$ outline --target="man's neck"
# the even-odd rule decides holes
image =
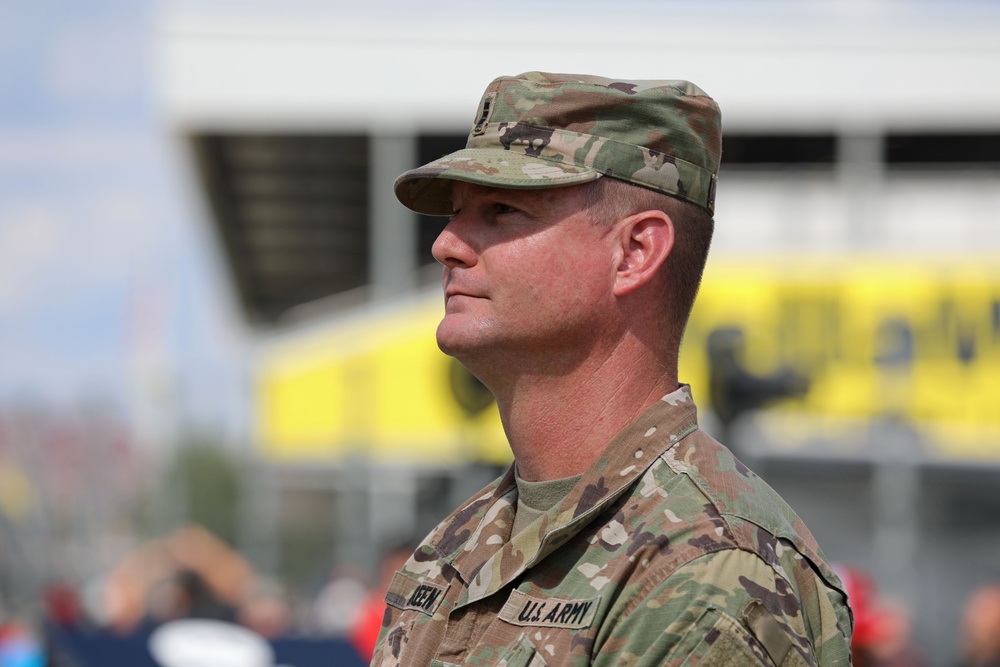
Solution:
[[[647,350],[624,345],[609,356],[580,366],[567,373],[554,375],[520,372],[499,391],[495,391],[503,425],[523,479],[535,482],[583,473],[602,453],[612,438],[657,400],[677,387],[676,364],[653,358]]]

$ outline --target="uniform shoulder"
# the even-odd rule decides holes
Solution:
[[[791,547],[808,561],[831,587],[842,591],[842,585],[830,567],[813,535],[798,515],[772,487],[735,457],[730,450],[703,431],[698,430],[680,442],[664,455],[664,459],[673,472],[684,474],[710,503],[709,513],[718,513],[737,543],[754,552],[773,565],[778,565],[781,550]]]
[[[751,664],[849,665],[850,622],[823,593],[825,587],[818,581],[817,586],[805,591],[791,588],[783,575],[754,554],[736,548],[707,554],[684,565],[667,577],[651,580],[651,585],[633,589],[616,601],[615,620],[598,640],[596,664],[611,664],[624,655],[642,656],[642,664],[671,665],[686,663],[696,656],[705,664]],[[784,663],[785,657],[794,653],[796,658]]]
[[[801,536],[812,542],[812,536],[791,507],[767,483],[732,454],[730,450],[703,431],[698,430],[680,442],[663,456],[673,472],[686,474],[711,503],[720,515],[737,518],[754,523],[779,537],[793,540]]]

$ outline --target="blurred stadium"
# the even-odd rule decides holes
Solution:
[[[163,622],[186,615],[238,622],[271,639],[280,661],[307,667],[312,656],[359,647],[356,624],[368,590],[377,597],[380,559],[421,535],[510,461],[492,399],[474,378],[438,351],[433,337],[442,302],[430,246],[444,221],[410,214],[391,195],[396,174],[462,146],[476,100],[493,76],[536,70],[693,80],[719,101],[726,125],[714,250],[681,357],[681,376],[696,392],[706,429],[716,434],[790,502],[852,583],[860,640],[880,645],[865,664],[886,664],[895,640],[913,665],[957,665],[963,657],[962,613],[972,593],[1000,579],[1000,7],[989,2],[639,2],[605,3],[406,3],[103,1],[84,9],[66,0],[0,8],[0,663],[15,664],[3,646],[48,646],[49,664],[88,665],[96,641],[140,641]]]

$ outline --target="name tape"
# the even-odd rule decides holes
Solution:
[[[535,598],[515,589],[499,614],[499,618],[509,623],[521,626],[552,627],[579,629],[589,627],[594,619],[600,598],[585,599]]]
[[[394,576],[384,601],[391,606],[403,610],[415,610],[430,615],[434,614],[444,599],[448,587],[422,580],[416,580],[398,571]]]

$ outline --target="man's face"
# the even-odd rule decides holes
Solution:
[[[440,349],[465,361],[491,360],[495,362],[532,359],[535,351],[544,359],[582,353],[598,339],[615,306],[612,289],[620,254],[616,254],[612,225],[592,224],[585,207],[585,185],[541,190],[500,189],[456,182],[452,192],[454,216],[433,245],[432,254],[444,267],[445,315],[436,332]]]

